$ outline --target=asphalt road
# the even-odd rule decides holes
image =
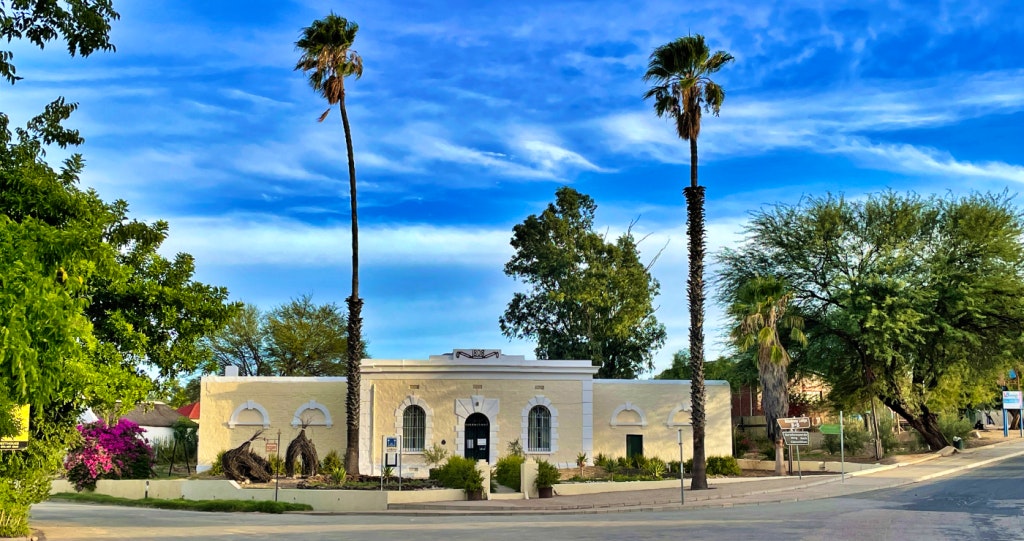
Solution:
[[[32,526],[42,531],[48,541],[112,539],[170,540],[193,539],[226,540],[406,540],[498,541],[617,540],[823,540],[1024,540],[1024,456],[931,482],[831,499],[782,504],[682,511],[583,515],[453,516],[403,516],[395,515],[339,516],[235,514],[166,511],[46,502],[32,508]]]

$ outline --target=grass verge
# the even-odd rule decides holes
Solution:
[[[309,511],[313,509],[311,505],[287,502],[244,500],[221,500],[147,499],[137,500],[90,493],[57,493],[50,496],[50,500],[56,500],[136,507],[215,512],[256,512],[280,514],[289,511]]]

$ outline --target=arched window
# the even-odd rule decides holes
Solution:
[[[534,452],[545,452],[551,450],[551,414],[547,407],[539,405],[534,407],[529,411],[528,430],[528,446],[527,451]]]
[[[424,447],[426,432],[426,415],[424,409],[416,405],[411,405],[404,410],[403,417],[403,449],[406,451],[422,451]]]

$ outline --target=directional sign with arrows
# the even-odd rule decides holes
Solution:
[[[777,424],[784,430],[797,430],[810,428],[811,425],[809,417],[793,417],[791,418],[781,418],[777,419]]]

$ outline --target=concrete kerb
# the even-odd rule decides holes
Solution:
[[[959,466],[946,470],[918,477],[913,480],[913,482],[921,482],[947,475],[983,466],[997,462],[1024,455],[1024,449],[1003,456],[995,457]]]
[[[693,500],[688,498],[686,504],[650,502],[633,505],[627,503],[586,505],[568,505],[561,507],[508,509],[484,508],[478,509],[456,508],[383,511],[375,514],[385,514],[407,516],[530,515],[594,514],[632,512],[676,511],[700,508],[721,508],[809,501],[903,486],[944,476],[1024,455],[1024,449],[1008,454],[941,470],[930,474],[892,482],[885,482],[875,486],[849,487],[840,494],[826,492],[805,494],[798,492],[794,495],[784,497],[743,501],[744,498],[755,498],[760,495],[791,493],[804,489],[836,483],[841,480],[841,475],[834,475],[824,479],[785,487],[719,495],[708,494],[702,499]],[[862,476],[915,465],[950,455],[946,449],[905,463],[884,465],[846,475],[851,477]],[[954,454],[970,454],[983,449],[1016,442],[1007,441],[980,448],[958,451]]]

